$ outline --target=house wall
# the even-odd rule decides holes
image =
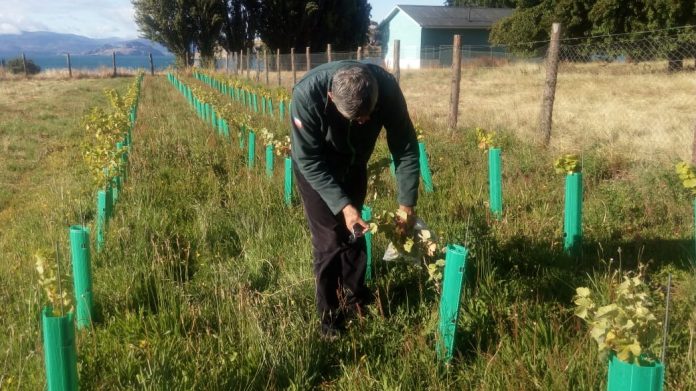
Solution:
[[[400,69],[409,69],[420,68],[421,28],[415,21],[403,12],[399,10],[389,22],[383,25],[382,30],[385,51],[383,51],[386,65],[389,69],[393,69],[393,44],[394,40],[400,40]]]
[[[467,61],[481,57],[506,57],[506,52],[504,48],[492,47],[489,41],[490,30],[486,29],[438,29],[424,28],[422,31],[421,45],[422,49],[421,62],[421,67],[437,67],[450,66],[452,62],[452,52],[453,36],[457,34],[461,35],[462,53],[462,60]]]

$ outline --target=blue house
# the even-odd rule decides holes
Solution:
[[[385,62],[391,69],[393,60],[393,40],[400,40],[400,68],[405,69],[417,69],[423,67],[451,64],[451,48],[454,34],[461,35],[462,51],[470,56],[499,54],[503,49],[490,47],[489,36],[491,27],[495,22],[512,14],[515,9],[501,8],[454,7],[441,6],[397,5],[379,25]]]

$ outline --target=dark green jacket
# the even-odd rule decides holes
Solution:
[[[343,188],[346,176],[352,170],[365,169],[369,160],[382,127],[386,128],[387,142],[394,159],[398,188],[398,203],[407,206],[415,206],[417,200],[419,180],[419,152],[416,134],[408,113],[406,103],[400,88],[394,77],[381,67],[370,64],[366,65],[378,81],[378,101],[369,121],[361,125],[342,117],[328,97],[333,75],[339,68],[358,62],[352,61],[339,61],[322,65],[310,71],[294,87],[292,101],[292,157],[299,170],[326,203],[333,213],[337,214],[351,202]]]

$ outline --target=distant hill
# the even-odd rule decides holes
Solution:
[[[7,57],[16,56],[24,51],[28,56],[35,55],[56,55],[66,53],[77,55],[94,54],[92,55],[110,54],[114,51],[121,55],[145,55],[151,52],[155,56],[163,55],[168,56],[172,55],[163,46],[146,39],[124,40],[120,38],[110,38],[96,39],[73,34],[68,34],[49,32],[23,32],[19,34],[0,34],[0,56]]]

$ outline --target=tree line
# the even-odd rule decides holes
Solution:
[[[574,43],[582,43],[584,38],[600,36],[603,38],[585,42],[592,42],[595,47],[603,45],[607,47],[618,41],[635,43],[634,49],[620,53],[638,61],[651,59],[642,45],[647,45],[647,39],[660,45],[650,45],[652,56],[669,59],[671,70],[681,69],[683,57],[696,53],[696,29],[679,27],[696,25],[696,1],[691,0],[514,0],[516,9],[512,16],[504,19],[494,25],[491,32],[491,43],[505,45],[518,54],[529,54],[546,45],[552,22],[560,22],[563,26],[563,38],[579,38]],[[650,34],[637,34],[650,30]]]
[[[328,42],[337,50],[347,50],[362,45],[367,39],[371,7],[366,0],[347,1],[343,0],[132,0],[135,10],[135,21],[144,37],[161,44],[176,56],[177,65],[192,64],[194,48],[200,53],[201,66],[212,66],[215,52],[218,47],[230,52],[253,48],[257,37],[270,48],[281,48],[285,50],[292,48],[303,49],[308,46],[315,51],[325,47]]]

